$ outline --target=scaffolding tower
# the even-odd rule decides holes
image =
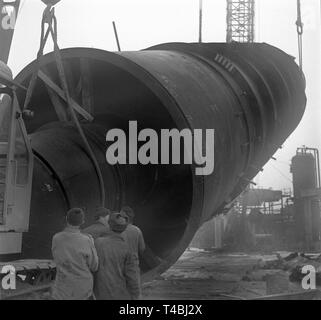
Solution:
[[[248,0],[244,1],[240,0],[227,0],[227,42],[229,43],[234,41],[244,43],[250,43],[254,42],[255,34],[255,0]]]

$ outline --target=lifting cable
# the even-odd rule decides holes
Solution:
[[[92,162],[99,180],[101,197],[101,206],[105,207],[105,189],[103,177],[99,164],[93,151],[85,135],[78,118],[72,105],[72,100],[69,91],[64,68],[60,51],[58,44],[57,29],[57,20],[55,14],[55,9],[53,5],[49,4],[44,11],[42,20],[40,48],[37,55],[36,66],[29,83],[23,109],[26,110],[31,100],[41,66],[41,59],[44,54],[44,49],[50,34],[51,34],[54,45],[54,53],[60,82],[65,95],[68,108],[72,119],[79,133]],[[48,25],[46,32],[45,31],[45,26]]]
[[[303,39],[304,25],[302,21],[301,2],[301,0],[297,0],[297,19],[296,24],[297,28],[298,40],[299,61],[299,64],[302,72],[303,69]]]

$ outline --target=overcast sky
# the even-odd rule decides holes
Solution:
[[[158,43],[176,41],[189,42],[198,41],[198,0],[62,0],[56,10],[59,27],[59,43],[61,48],[78,46],[93,47],[112,51],[117,50],[112,27],[112,20],[116,21],[118,29],[122,50],[139,50]],[[320,0],[302,0],[303,19],[305,23],[304,46],[304,66],[307,82],[308,108],[302,123],[285,144],[283,149],[276,154],[277,161],[272,161],[265,167],[265,172],[258,177],[257,181],[261,187],[270,187],[283,189],[291,187],[290,160],[295,154],[297,147],[304,145],[321,149],[321,47]],[[256,20],[256,41],[269,43],[280,48],[293,56],[297,56],[297,39],[295,23],[296,19],[296,0],[256,0],[257,5]],[[9,64],[15,73],[19,72],[24,66],[35,59],[39,44],[41,16],[45,5],[39,0],[22,0],[22,5],[16,28]],[[225,41],[226,33],[226,0],[204,0],[204,42]]]

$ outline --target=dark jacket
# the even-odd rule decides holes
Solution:
[[[137,261],[139,260],[139,256],[142,256],[146,248],[142,232],[141,231],[138,227],[133,225],[134,224],[129,224],[126,229],[122,234],[132,253],[134,254]]]
[[[123,238],[120,234],[113,233],[104,238],[100,238],[96,239],[95,244],[99,260],[99,267],[95,277],[94,293],[97,300],[134,300],[139,298],[140,290],[140,286],[137,268],[139,268],[135,262],[134,256],[130,251],[128,246]]]
[[[88,234],[92,236],[95,239],[102,237],[104,237],[109,234],[110,234],[110,228],[103,223],[99,221],[96,222],[90,226],[82,230],[82,233]]]

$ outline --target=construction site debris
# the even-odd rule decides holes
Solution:
[[[270,260],[264,260],[262,259],[258,261],[257,265],[254,266],[252,270],[248,270],[243,278],[243,281],[266,281],[270,277],[279,274],[280,270],[287,274],[288,278],[291,282],[301,282],[304,277],[307,273],[302,272],[302,269],[307,266],[313,267],[316,272],[316,284],[321,285],[321,254],[315,254],[299,253],[295,252],[283,256],[279,253],[275,253],[276,259]]]

